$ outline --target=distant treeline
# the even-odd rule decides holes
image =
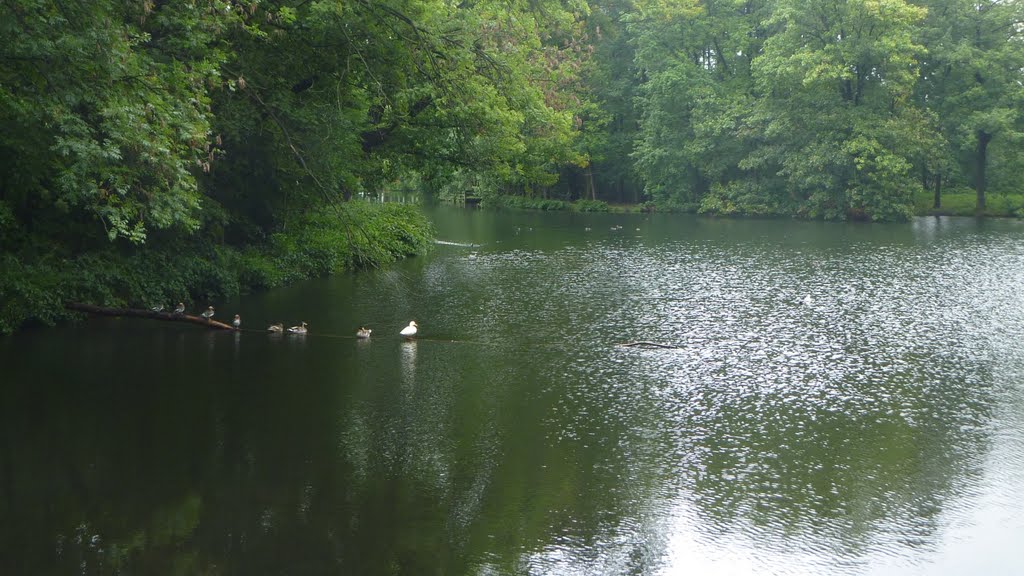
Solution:
[[[985,212],[986,192],[1022,192],[1018,176],[1024,167],[1024,87],[1024,3],[999,0],[878,0],[652,1],[596,3],[589,19],[596,38],[593,74],[587,84],[604,115],[603,136],[590,154],[600,199],[629,199],[626,182],[636,182],[640,189],[630,193],[664,204],[713,213],[780,214],[820,218],[902,219],[910,215],[914,197],[928,195],[936,205],[945,191],[974,193],[977,212]]]

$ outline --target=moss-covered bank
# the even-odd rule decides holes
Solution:
[[[235,246],[200,237],[162,242],[158,240],[141,246],[114,245],[77,254],[58,246],[47,246],[23,236],[17,244],[23,248],[16,252],[0,252],[0,333],[7,333],[33,323],[51,324],[77,316],[64,308],[64,303],[74,301],[106,306],[147,307],[159,304],[169,306],[182,300],[193,307],[251,291],[276,287],[296,281],[364,267],[377,266],[428,250],[433,232],[427,219],[415,206],[351,202],[294,220],[257,245]]]

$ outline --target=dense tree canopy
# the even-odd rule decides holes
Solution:
[[[902,219],[910,214],[913,193],[945,176],[955,186],[977,185],[979,210],[984,208],[986,145],[1001,133],[1000,171],[1021,165],[1010,144],[1021,126],[1018,110],[1022,76],[1021,10],[1019,3],[926,2],[855,0],[824,2],[777,0],[773,1],[636,3],[625,30],[634,37],[640,69],[638,107],[642,116],[634,156],[648,193],[657,199],[715,212],[800,214],[829,218]],[[1002,179],[1004,192],[1015,184]]]
[[[0,171],[4,212],[23,224],[54,219],[100,223],[110,237],[142,243],[150,230],[177,227],[189,232],[225,208],[229,222],[268,230],[289,214],[374,189],[414,172],[439,177],[460,168],[492,172],[522,188],[553,182],[562,166],[582,161],[573,146],[572,87],[574,34],[586,4],[479,2],[458,4],[423,0],[289,2],[212,0],[68,5],[41,0],[13,0],[4,4],[1,80],[4,164]]]
[[[24,226],[54,226],[52,233],[68,232],[67,222],[98,221],[111,239],[122,237],[141,243],[149,228],[179,227],[193,231],[198,225],[200,197],[194,167],[203,165],[210,126],[209,83],[214,81],[228,54],[218,39],[226,23],[213,11],[185,10],[184,3],[170,3],[155,14],[152,4],[103,1],[85,4],[27,0],[3,3],[6,14],[0,21],[0,118],[5,126],[0,141],[0,196],[4,211],[12,211]]]
[[[268,232],[294,214],[413,178],[433,191],[477,185],[493,193],[636,201],[644,196],[661,204],[718,212],[767,212],[838,218],[860,215],[884,219],[907,216],[910,194],[924,186],[973,186],[981,210],[990,184],[1005,190],[1021,159],[1012,144],[1021,136],[1022,9],[1019,2],[942,0],[743,0],[535,0],[520,2],[409,0],[294,1],[172,0],[163,2],[66,4],[44,0],[9,0],[0,27],[0,119],[3,123],[0,207],[3,227],[28,226],[68,235],[98,224],[107,238],[143,242],[152,230],[194,231],[213,219],[247,239]]]

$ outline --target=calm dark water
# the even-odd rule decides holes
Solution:
[[[432,254],[384,269],[324,279],[216,305],[219,315],[241,314],[248,332],[229,334],[143,320],[98,319],[0,340],[0,432],[0,574],[426,574],[532,575],[809,574],[1024,574],[1024,285],[1024,225],[1019,222],[929,218],[892,226],[688,218],[431,210],[441,241]],[[269,335],[259,331],[271,322],[310,323],[307,337]],[[405,343],[396,333],[412,318],[422,327],[418,341]],[[351,337],[361,324],[375,329],[370,342]],[[640,340],[672,348],[623,347]]]

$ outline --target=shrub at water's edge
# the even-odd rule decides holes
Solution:
[[[751,198],[731,198],[721,195],[710,195],[699,204],[671,202],[646,202],[638,204],[612,204],[602,201],[583,200],[571,201],[513,196],[497,196],[489,198],[481,205],[485,208],[589,212],[638,213],[656,212],[701,214],[710,216],[823,218],[822,216],[801,213],[792,206],[767,204]],[[978,216],[976,209],[976,193],[972,190],[956,189],[943,194],[940,208],[934,208],[934,197],[931,192],[919,191],[913,196],[912,216]],[[997,193],[989,196],[986,208],[981,216],[994,217],[1024,218],[1024,194]],[[834,220],[859,219],[856,212],[829,218]]]
[[[0,253],[0,333],[9,333],[28,323],[54,324],[75,314],[64,309],[65,302],[78,301],[107,306],[148,307],[159,304],[170,307],[181,300],[192,305],[190,309],[252,290],[274,288],[291,282],[364,267],[372,267],[424,252],[431,246],[432,229],[426,217],[415,207],[404,205],[374,205],[352,202],[292,221],[262,244],[238,247],[197,239],[131,247],[116,246],[68,257],[53,253],[39,257],[25,253]]]
[[[490,195],[481,205],[486,208],[496,208],[553,211],[600,212],[619,212],[634,211],[625,206],[614,206],[604,201],[583,199],[571,201],[556,199],[534,198],[511,195]]]

